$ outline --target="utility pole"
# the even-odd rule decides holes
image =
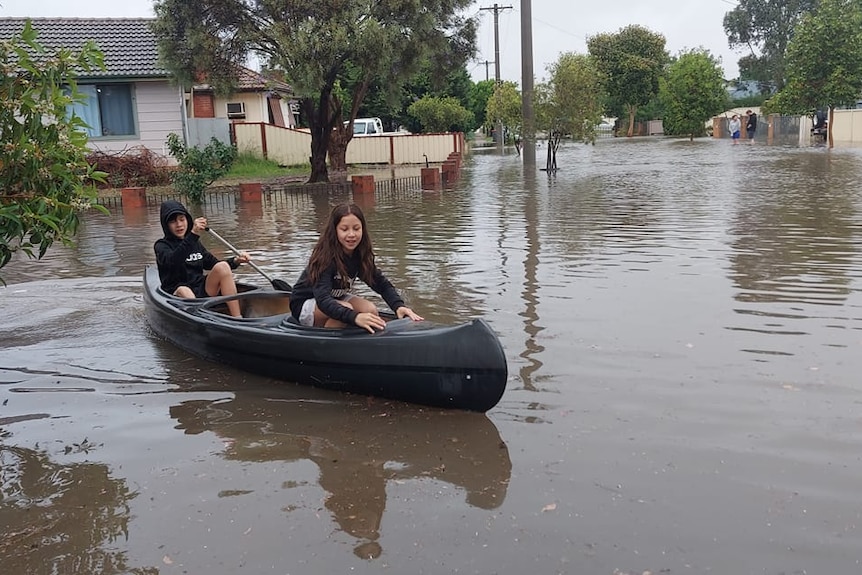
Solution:
[[[499,94],[501,81],[500,72],[499,24],[498,19],[500,10],[512,9],[512,6],[500,6],[496,3],[491,7],[484,7],[479,10],[493,10],[494,16],[495,62],[495,92],[498,106],[497,107],[499,114],[500,108]],[[496,124],[497,150],[502,154],[503,150],[503,131],[502,120],[499,118]]]
[[[522,139],[523,161],[525,167],[535,168],[536,164],[535,133],[535,117],[533,104],[534,86],[532,31],[531,0],[521,0],[521,33],[522,55],[522,127],[523,135]]]
[[[486,81],[489,80],[489,64],[494,63],[496,62],[490,62],[486,60],[484,62],[486,70]]]

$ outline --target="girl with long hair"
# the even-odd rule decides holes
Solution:
[[[358,278],[379,294],[399,318],[407,317],[415,321],[424,319],[405,304],[398,292],[376,265],[371,239],[364,215],[358,205],[345,203],[335,207],[311,254],[308,264],[295,284],[290,299],[291,313],[302,325],[335,328],[355,325],[372,333],[385,327],[385,322],[379,315],[376,304],[351,292],[354,282]]]

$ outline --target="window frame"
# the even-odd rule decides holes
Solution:
[[[106,135],[102,134],[88,135],[88,139],[92,141],[108,141],[139,140],[141,135],[140,125],[138,116],[137,101],[137,83],[133,81],[111,80],[94,79],[78,80],[78,88],[86,86],[94,86],[98,92],[99,88],[105,86],[111,86],[124,85],[129,87],[129,104],[131,113],[132,127],[132,133],[128,134],[122,134]],[[99,108],[98,112],[101,120],[102,117],[101,102],[98,102]]]

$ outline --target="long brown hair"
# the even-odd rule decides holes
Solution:
[[[350,286],[345,261],[346,255],[341,245],[338,241],[337,227],[342,218],[350,214],[355,215],[359,220],[362,226],[362,238],[355,248],[354,253],[360,260],[359,278],[368,285],[372,284],[375,266],[372,242],[364,214],[357,205],[345,203],[337,206],[332,210],[327,224],[323,230],[312,252],[308,265],[308,279],[312,285],[316,283],[324,272],[334,261],[339,275],[342,279],[342,290]]]

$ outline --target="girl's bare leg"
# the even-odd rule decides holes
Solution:
[[[340,304],[354,310],[358,313],[373,313],[378,316],[378,311],[375,305],[371,302],[361,297],[353,296],[349,300],[345,301],[338,300]],[[327,316],[315,306],[314,317],[314,326],[318,327],[335,328],[343,328],[347,326],[342,322],[331,318]]]

